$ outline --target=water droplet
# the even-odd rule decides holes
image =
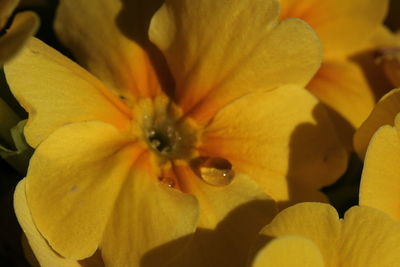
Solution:
[[[205,182],[211,185],[218,186],[224,186],[230,184],[234,177],[234,172],[232,169],[232,164],[227,160],[223,158],[215,157],[211,157],[209,158],[205,158],[199,163],[198,168],[200,176]]]
[[[173,178],[169,177],[159,177],[158,180],[162,183],[168,186],[169,187],[174,188],[176,184],[175,180]]]

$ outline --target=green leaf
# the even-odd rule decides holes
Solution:
[[[13,142],[14,148],[8,148],[4,146],[0,145],[0,156],[5,160],[19,172],[24,175],[25,175],[28,167],[30,158],[33,153],[33,149],[27,143],[24,136],[23,131],[25,125],[27,120],[21,120],[16,126],[11,129],[11,134]]]

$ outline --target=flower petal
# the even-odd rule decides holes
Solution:
[[[0,37],[0,66],[17,54],[23,46],[33,34],[37,31],[39,24],[39,19],[35,13],[27,11],[19,13],[15,16],[14,20],[11,26],[4,35]]]
[[[383,21],[388,8],[388,0],[326,0],[322,2],[313,0],[305,0],[301,1],[293,0],[281,0],[282,12],[281,18],[288,18],[293,17],[302,19],[309,23],[315,30],[323,43],[324,47],[325,56],[329,57],[336,54],[341,54],[348,53],[360,48],[373,35],[374,31]]]
[[[354,139],[354,147],[359,156],[363,159],[367,150],[368,145],[373,135],[381,126],[386,125],[393,125],[395,117],[400,111],[400,89],[394,89],[385,95],[376,105],[374,109],[364,123],[360,127],[355,134]]]
[[[189,113],[199,121],[206,123],[219,108],[246,93],[271,89],[277,86],[289,83],[304,85],[309,81],[319,67],[321,59],[321,47],[318,38],[309,26],[301,20],[291,19],[278,23],[279,7],[278,0],[266,0],[244,1],[238,0],[230,1],[228,6],[225,1],[215,1],[211,0],[196,2],[188,1],[167,0],[163,6],[155,15],[150,25],[150,39],[163,51],[176,82],[175,99],[182,108],[184,112]]]
[[[178,191],[158,182],[156,174],[140,171],[133,169],[129,178],[124,183],[107,226],[102,243],[102,253],[106,266],[166,266],[169,261],[180,253],[187,244],[188,240],[187,236],[195,232],[198,220],[198,204],[195,197]],[[175,245],[170,245],[173,241]]]
[[[68,123],[91,120],[101,120],[114,125],[120,128],[127,127],[129,122],[130,111],[100,82],[77,65],[37,39],[32,39],[20,55],[6,65],[5,70],[7,80],[13,93],[20,103],[30,114],[30,118],[25,128],[25,134],[28,142],[31,146],[35,147],[57,128]]]
[[[337,251],[334,250],[339,246],[339,244],[341,229],[341,225],[336,209],[327,204],[317,203],[301,203],[290,207],[282,211],[274,218],[272,222],[261,231],[261,234],[269,238],[291,235],[299,235],[311,240],[316,244],[324,258],[325,259],[332,259],[334,262],[337,258]]]
[[[400,260],[399,248],[397,244],[400,237],[400,225],[393,220],[386,214],[378,210],[368,207],[354,207],[347,211],[343,220],[339,219],[337,212],[333,207],[327,204],[317,203],[301,203],[286,209],[279,213],[270,224],[262,230],[262,234],[268,239],[290,235],[299,235],[311,240],[317,245],[323,257],[326,266],[340,266],[344,264],[348,266],[396,266]]]
[[[382,212],[369,207],[358,207],[356,206],[347,211],[345,214],[342,226],[342,237],[340,249],[340,261],[346,263],[346,266],[361,266],[365,267],[386,266],[395,266],[399,264],[400,260],[400,250],[398,245],[400,238],[400,225]]]
[[[182,187],[187,192],[194,195],[198,199],[200,208],[200,218],[199,227],[192,243],[187,250],[196,250],[197,254],[192,251],[188,253],[194,253],[198,258],[190,257],[192,261],[198,261],[201,266],[245,266],[250,247],[254,239],[258,234],[259,230],[273,218],[277,211],[275,203],[269,196],[265,194],[257,184],[244,174],[236,173],[231,184],[224,186],[213,186],[206,183],[199,177],[195,173],[192,169],[182,163],[176,163],[174,170]],[[184,266],[189,266],[190,262],[181,263],[173,265]]]
[[[306,87],[323,102],[333,109],[339,116],[331,116],[335,124],[337,131],[348,150],[352,150],[352,141],[354,132],[368,116],[375,104],[375,100],[374,95],[367,80],[359,66],[349,61],[342,60],[328,61],[324,62],[312,81]]]
[[[259,251],[251,267],[281,266],[279,267],[295,267],[299,266],[314,267],[325,267],[323,259],[318,247],[310,240],[299,236],[285,236],[274,239]]]
[[[396,117],[396,126],[395,128],[388,125],[381,127],[372,138],[366,155],[360,187],[360,194],[359,199],[360,205],[374,207],[383,211],[390,215],[400,223],[400,168],[399,164],[400,158],[400,116]]]
[[[62,256],[73,259],[80,259],[87,258],[95,252],[102,238],[103,232],[124,179],[128,177],[133,161],[143,152],[143,147],[121,133],[116,128],[102,122],[84,122],[71,124],[61,127],[46,139],[37,149],[31,159],[26,180],[26,191],[28,204],[34,221],[39,231],[46,239],[52,248]]]
[[[385,72],[384,61],[382,57],[382,51],[390,47],[395,47],[400,45],[400,40],[396,40],[396,35],[383,25],[381,25],[377,30],[369,41],[370,42],[365,43],[365,47],[349,57],[350,61],[354,62],[360,66],[364,74],[364,76],[368,78],[369,85],[375,96],[375,103],[387,93],[395,87],[388,78]]]
[[[124,4],[128,1],[98,0],[93,1],[87,0],[74,1],[70,0],[62,0],[59,5],[55,22],[55,29],[60,39],[67,48],[71,49],[78,62],[112,88],[126,97],[131,99],[135,96],[150,96],[156,94],[160,88],[154,69],[146,52],[134,39],[138,38],[142,41],[141,33],[145,31],[146,21],[143,21],[143,5],[144,1],[129,1],[129,4]],[[125,21],[121,22],[123,14],[129,17],[129,24]],[[147,2],[144,6],[154,6],[154,0],[152,4]]]
[[[26,197],[25,190],[26,178],[20,181],[15,190],[14,197],[14,207],[16,215],[21,226],[28,240],[30,246],[36,258],[42,267],[51,267],[55,266],[64,267],[82,267],[76,260],[66,259],[56,254],[50,247],[46,241],[37,229],[33,221],[29,208]]]
[[[230,161],[236,170],[248,174],[274,199],[280,201],[294,200],[292,195],[299,195],[295,191],[316,190],[335,181],[344,172],[346,165],[346,153],[337,138],[324,109],[312,95],[302,88],[295,86],[284,86],[269,92],[250,94],[236,101],[222,109],[204,131],[202,139],[202,145],[198,148],[201,154],[224,158]]]

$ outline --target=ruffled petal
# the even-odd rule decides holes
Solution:
[[[304,266],[305,267],[324,267],[324,261],[318,247],[310,240],[299,236],[284,236],[275,239],[259,251],[251,267],[265,267],[269,266],[292,267]]]
[[[360,205],[371,206],[386,212],[400,223],[400,165],[398,164],[400,160],[400,116],[396,118],[396,127],[392,127],[388,125],[381,127],[372,138],[366,155],[360,187],[360,192],[359,201]]]
[[[346,154],[334,132],[324,109],[312,95],[302,88],[294,86],[285,86],[269,92],[250,94],[236,101],[222,109],[205,129],[199,149],[200,153],[209,156],[225,158],[231,162],[236,170],[248,174],[274,199],[280,201],[293,201],[296,195],[302,195],[295,192],[316,190],[335,181],[344,171],[346,167]],[[310,199],[316,194],[309,194]]]
[[[395,116],[400,112],[400,89],[394,89],[385,95],[376,105],[374,109],[364,123],[360,127],[355,134],[354,139],[354,147],[359,156],[363,159],[367,150],[368,145],[373,135],[381,126],[386,125],[394,125]]]
[[[180,254],[190,239],[189,235],[195,232],[198,221],[198,203],[195,197],[181,192],[159,182],[155,172],[141,171],[133,168],[129,178],[125,181],[115,205],[102,241],[102,253],[106,266],[167,266],[169,261]],[[140,162],[145,160],[142,156],[135,164],[144,165]]]
[[[342,262],[346,263],[346,266],[361,266],[365,267],[386,266],[395,266],[399,264],[400,260],[400,249],[398,245],[400,238],[400,224],[391,219],[387,214],[369,207],[359,207],[355,206],[346,212],[342,224],[342,236],[341,245],[339,249],[341,263]]]
[[[39,19],[37,15],[32,12],[27,11],[19,13],[15,16],[14,20],[10,28],[6,32],[3,36],[0,36],[0,66],[17,54],[25,44],[32,35],[37,31],[39,24]]]
[[[91,256],[97,249],[102,239],[103,233],[122,184],[129,175],[133,162],[143,151],[143,145],[134,142],[131,137],[123,134],[112,126],[101,122],[84,122],[71,124],[61,127],[46,139],[37,149],[31,159],[26,180],[26,190],[28,205],[31,211],[33,220],[39,231],[55,251],[65,257],[73,259],[82,259]]]
[[[324,0],[323,2],[316,0],[305,0],[301,1],[293,0],[281,0],[282,10],[281,18],[299,18],[309,23],[315,30],[323,43],[325,56],[329,57],[333,55],[349,53],[358,49],[370,38],[383,21],[388,9],[389,0]]]
[[[168,0],[154,16],[150,25],[150,39],[163,51],[176,82],[175,101],[182,107],[184,112],[189,114],[201,122],[207,122],[220,107],[247,93],[267,90],[288,83],[296,83],[304,86],[312,77],[320,65],[321,59],[321,47],[318,38],[309,26],[301,20],[291,19],[278,23],[277,19],[279,15],[279,3],[275,0],[265,0],[247,1],[236,0],[228,2],[208,0],[199,2]]]
[[[277,215],[271,223],[261,231],[267,240],[288,235],[297,235],[312,240],[319,249],[324,259],[325,266],[366,266],[370,267],[375,266],[396,266],[400,261],[400,250],[398,246],[398,241],[400,237],[400,225],[383,212],[370,207],[354,207],[346,212],[343,220],[339,219],[338,215],[333,207],[327,204],[315,203],[301,203],[286,209]]]
[[[63,267],[81,267],[78,261],[74,260],[68,259],[63,258],[53,251],[46,241],[37,229],[33,221],[26,198],[25,189],[25,185],[26,179],[21,180],[15,189],[14,198],[14,207],[16,215],[21,226],[28,240],[30,248],[33,250],[34,256],[42,267],[52,267],[56,266]]]
[[[154,1],[147,1],[83,0],[76,1],[62,0],[59,5],[55,22],[55,29],[63,44],[72,51],[78,61],[82,65],[108,85],[109,87],[122,94],[127,98],[133,98],[137,96],[153,96],[159,92],[160,86],[150,59],[146,52],[139,44],[143,40],[146,29],[146,13],[149,8],[156,9]]]
[[[330,263],[338,262],[337,248],[340,246],[341,224],[336,209],[327,204],[317,203],[301,203],[290,207],[282,211],[275,217],[271,223],[264,228],[260,233],[268,239],[289,235],[297,235],[312,240],[314,244],[316,244],[324,258],[326,260]],[[332,264],[331,266],[337,266],[339,265]]]
[[[7,80],[13,93],[23,107],[31,114],[24,131],[27,141],[31,146],[35,147],[57,128],[68,123],[92,120],[100,120],[114,125],[119,128],[129,127],[130,110],[120,101],[99,81],[80,67],[53,49],[36,39],[32,39],[20,55],[6,65],[5,70]]]

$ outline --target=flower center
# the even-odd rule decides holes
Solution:
[[[225,186],[231,183],[235,175],[232,164],[226,159],[218,157],[204,156],[200,156],[196,149],[198,145],[201,128],[194,121],[187,117],[183,119],[182,112],[177,106],[172,103],[165,96],[159,96],[153,99],[147,98],[137,100],[132,106],[135,119],[133,125],[139,126],[132,128],[140,131],[138,133],[147,144],[149,149],[156,155],[160,169],[158,181],[168,186],[176,189],[183,190],[185,182],[180,179],[175,170],[170,166],[178,162],[186,162],[188,167],[201,179],[207,184],[215,186]]]
[[[182,113],[179,108],[169,101],[168,98],[160,96],[154,99],[142,99],[136,106],[135,114],[139,114],[139,122],[143,138],[147,143],[150,149],[154,151],[162,162],[167,160],[180,159],[189,159],[193,157],[195,152],[195,148],[197,143],[199,130],[195,123],[189,119],[181,120],[182,116]]]
[[[180,143],[182,139],[179,132],[171,125],[167,125],[165,129],[155,128],[150,129],[147,134],[147,140],[152,148],[159,153],[166,156],[170,155],[173,152],[179,149]]]

